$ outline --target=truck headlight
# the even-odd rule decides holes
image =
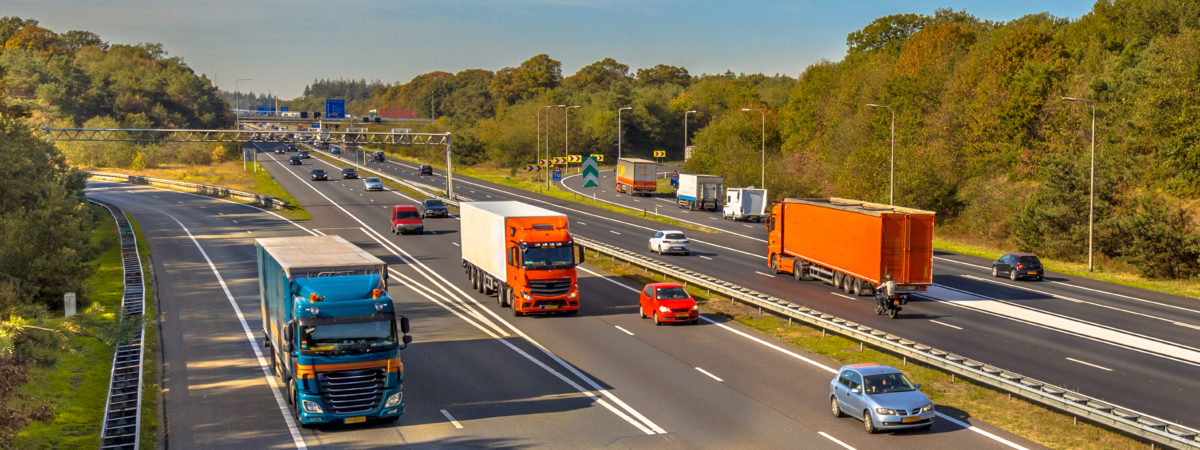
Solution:
[[[886,408],[879,407],[875,409],[878,414],[887,415],[896,415],[896,414],[895,410]]]
[[[522,291],[521,294],[522,298],[523,298],[526,300],[532,300],[532,299],[531,295],[527,292]]]
[[[661,306],[657,309],[661,312],[665,312],[663,313],[670,312],[670,309],[665,306]]]
[[[389,408],[398,405],[402,402],[403,392],[401,391],[395,393],[388,397],[384,404],[384,408]]]
[[[317,402],[307,400],[303,400],[302,403],[304,410],[309,413],[318,414],[323,414],[323,410]]]
[[[572,291],[571,292],[568,297],[569,299],[573,299],[578,297],[578,291],[577,289]]]

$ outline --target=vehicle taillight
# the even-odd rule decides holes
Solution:
[[[1022,269],[1024,266],[1024,264],[1020,263],[1018,263],[1017,266],[1018,269]]]

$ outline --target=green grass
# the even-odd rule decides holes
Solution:
[[[1120,434],[1082,421],[1076,424],[1072,417],[963,379],[956,379],[946,372],[907,361],[902,357],[867,346],[860,347],[859,342],[798,323],[789,325],[787,320],[768,314],[759,313],[756,309],[720,296],[706,294],[704,289],[689,285],[688,289],[700,305],[702,313],[710,316],[719,315],[760,331],[794,348],[834,359],[839,364],[872,362],[899,368],[915,381],[923,384],[922,389],[944,413],[961,420],[965,418],[949,408],[965,412],[966,416],[983,421],[1051,448],[1089,448],[1124,449],[1145,448],[1144,444]],[[667,277],[653,273],[589,252],[588,264],[600,267],[605,271],[628,279],[637,284],[666,281]],[[828,380],[808,380],[808,382],[824,383]],[[815,408],[825,408],[825,405],[811,405]],[[870,306],[863,302],[864,309]]]
[[[311,220],[311,216],[293,196],[289,193],[264,169],[259,170],[252,172],[256,186],[255,191],[260,194],[275,197],[287,201],[289,205],[282,209],[278,210],[279,214],[292,220]]]

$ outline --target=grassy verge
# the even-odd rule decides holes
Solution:
[[[1127,449],[1142,448],[1146,445],[1118,433],[1084,422],[1075,423],[1072,417],[962,379],[956,379],[946,372],[906,361],[901,357],[866,346],[860,348],[859,342],[798,323],[789,326],[788,321],[720,296],[706,294],[705,289],[688,286],[704,314],[722,316],[767,334],[794,348],[832,358],[840,364],[872,362],[899,368],[915,381],[922,383],[922,391],[932,399],[942,413],[961,419],[971,417],[1052,448],[1088,448]],[[666,281],[665,277],[589,252],[589,263],[638,284]],[[824,404],[813,404],[813,408],[826,408]],[[871,306],[863,302],[864,309]]]
[[[112,172],[215,186],[267,195],[288,201],[290,206],[277,211],[282,215],[293,220],[310,220],[311,217],[303,207],[264,170],[253,171],[253,166],[244,171],[242,161],[231,161],[207,165],[193,165],[171,164],[152,169],[136,170],[124,168],[86,168],[92,170]],[[233,201],[240,201],[236,199],[229,199]]]

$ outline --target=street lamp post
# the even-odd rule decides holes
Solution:
[[[622,154],[622,129],[621,112],[625,110],[630,110],[633,108],[630,106],[618,108],[618,122],[617,126],[618,130],[618,164]]]
[[[878,108],[887,108],[891,114],[890,136],[891,146],[890,154],[889,185],[889,205],[894,205],[894,156],[895,140],[894,136],[895,132],[895,118],[894,109],[890,106],[874,104],[867,104],[866,106]]]
[[[564,157],[569,158],[569,123],[568,119],[569,115],[569,110],[575,108],[580,108],[580,105],[573,105],[569,106],[565,106],[564,113]],[[569,163],[565,163],[568,168],[569,168]]]
[[[689,110],[685,111],[684,122],[684,128],[683,153],[686,161],[687,158],[688,136],[688,122],[687,118],[689,114],[696,113],[696,110]]]
[[[1088,99],[1069,97],[1062,97],[1063,100],[1074,102],[1080,102],[1088,104],[1091,108],[1091,140],[1089,182],[1089,217],[1088,240],[1088,271],[1093,272],[1093,238],[1094,216],[1094,182],[1095,150],[1095,102]]]
[[[235,82],[235,122],[240,122],[240,81],[250,81],[253,79],[247,78],[242,79],[236,79]]]
[[[564,107],[567,105],[563,105],[546,105],[542,107],[547,109],[546,116],[546,134],[547,138],[545,142],[545,153],[547,161],[551,158],[549,149],[550,141],[549,137],[550,129],[550,122],[548,110],[549,108],[558,107]],[[554,164],[547,164],[547,172],[545,175],[545,186],[548,190],[549,186],[550,177],[549,168]]]
[[[761,176],[760,174],[761,182],[760,188],[766,188],[765,181],[765,112],[763,109],[743,108],[741,110],[745,112],[755,111],[760,112],[762,119],[762,139]]]

